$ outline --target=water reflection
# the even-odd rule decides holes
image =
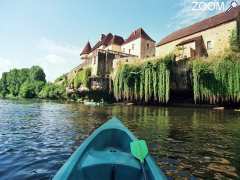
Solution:
[[[240,113],[229,110],[222,112],[205,109],[177,108],[144,107],[134,106],[115,106],[93,107],[86,106],[73,103],[69,104],[65,104],[50,102],[24,101],[12,101],[0,100],[0,175],[1,179],[50,179],[71,154],[91,132],[112,116],[116,116],[123,120],[123,123],[139,137],[147,140],[151,152],[159,164],[169,177],[176,178],[193,178],[197,177],[206,178],[239,178],[240,163]]]

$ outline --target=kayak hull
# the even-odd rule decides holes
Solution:
[[[96,179],[105,180],[144,180],[140,162],[131,155],[130,146],[131,142],[138,139],[116,118],[112,118],[93,132],[72,155],[54,177],[53,180],[73,180],[77,179],[86,180],[98,180]],[[163,173],[155,163],[155,162],[149,154],[145,160],[144,165],[148,180],[157,180],[166,179]]]

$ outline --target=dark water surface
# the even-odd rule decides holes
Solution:
[[[76,104],[64,104],[52,102],[22,101],[18,101],[0,100],[0,179],[5,180],[14,179],[18,180],[25,179],[50,179],[74,151],[89,134],[113,115],[122,119],[126,126],[136,134],[140,138],[146,139],[148,143],[150,151],[166,174],[168,174],[170,179],[225,179],[240,179],[240,113],[232,110],[216,111],[209,109],[183,108],[171,108],[128,106],[114,106],[92,107]]]

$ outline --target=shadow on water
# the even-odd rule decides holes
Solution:
[[[210,109],[176,108],[145,107],[137,106],[115,106],[93,107],[76,104],[67,104],[52,102],[41,102],[34,101],[28,102],[0,100],[0,179],[47,179],[51,178],[72,153],[88,135],[112,116],[116,116],[122,120],[126,126],[136,134],[140,138],[146,139],[150,150],[159,165],[169,177],[174,179],[189,178],[217,179],[230,178],[235,179],[239,178],[240,170],[240,113],[229,110],[223,112],[215,111]]]

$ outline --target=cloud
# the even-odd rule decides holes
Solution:
[[[50,40],[46,38],[41,38],[40,42],[38,46],[41,49],[46,50],[50,53],[56,54],[60,54],[65,56],[70,55],[70,56],[75,55],[79,55],[79,49],[71,45],[67,44],[61,44],[54,41]]]
[[[231,2],[231,0],[181,0],[177,5],[177,9],[179,9],[176,13],[176,15],[172,18],[171,22],[168,27],[171,28],[177,29],[185,27],[190,25],[194,23],[221,12],[227,9]],[[196,10],[196,9],[200,9],[195,7],[195,6],[196,3],[193,2],[200,2],[205,5],[211,2],[212,3],[219,3],[221,6],[221,3],[224,3],[224,9],[220,8],[215,4],[213,9],[210,10],[201,6],[202,7],[200,10]]]
[[[3,74],[1,73],[5,72],[14,67],[14,65],[11,60],[3,58],[4,57],[0,57],[0,73]]]
[[[26,60],[23,61],[21,57],[18,57],[14,59],[9,59],[1,57],[0,58],[0,77],[3,72],[7,72],[11,69],[16,68],[30,67],[34,65],[38,65],[41,66],[46,74],[46,77],[48,81],[53,81],[59,76],[68,72],[75,67],[81,63],[79,53],[80,55],[80,51],[77,47],[67,44],[60,43],[46,38],[41,38],[34,48],[35,48],[36,52],[31,59],[31,60],[26,61]]]
[[[58,77],[63,74],[68,72],[76,66],[80,64],[81,63],[79,53],[80,55],[80,51],[79,48],[73,46],[68,44],[61,44],[43,37],[38,45],[38,48],[44,51],[44,55],[37,59],[37,64],[41,66],[44,70],[46,73],[47,79],[51,81],[55,80]]]
[[[0,78],[3,72],[7,72],[11,69],[16,68],[21,68],[25,66],[21,63],[21,65],[19,62],[12,59],[8,59],[3,57],[0,57]]]

